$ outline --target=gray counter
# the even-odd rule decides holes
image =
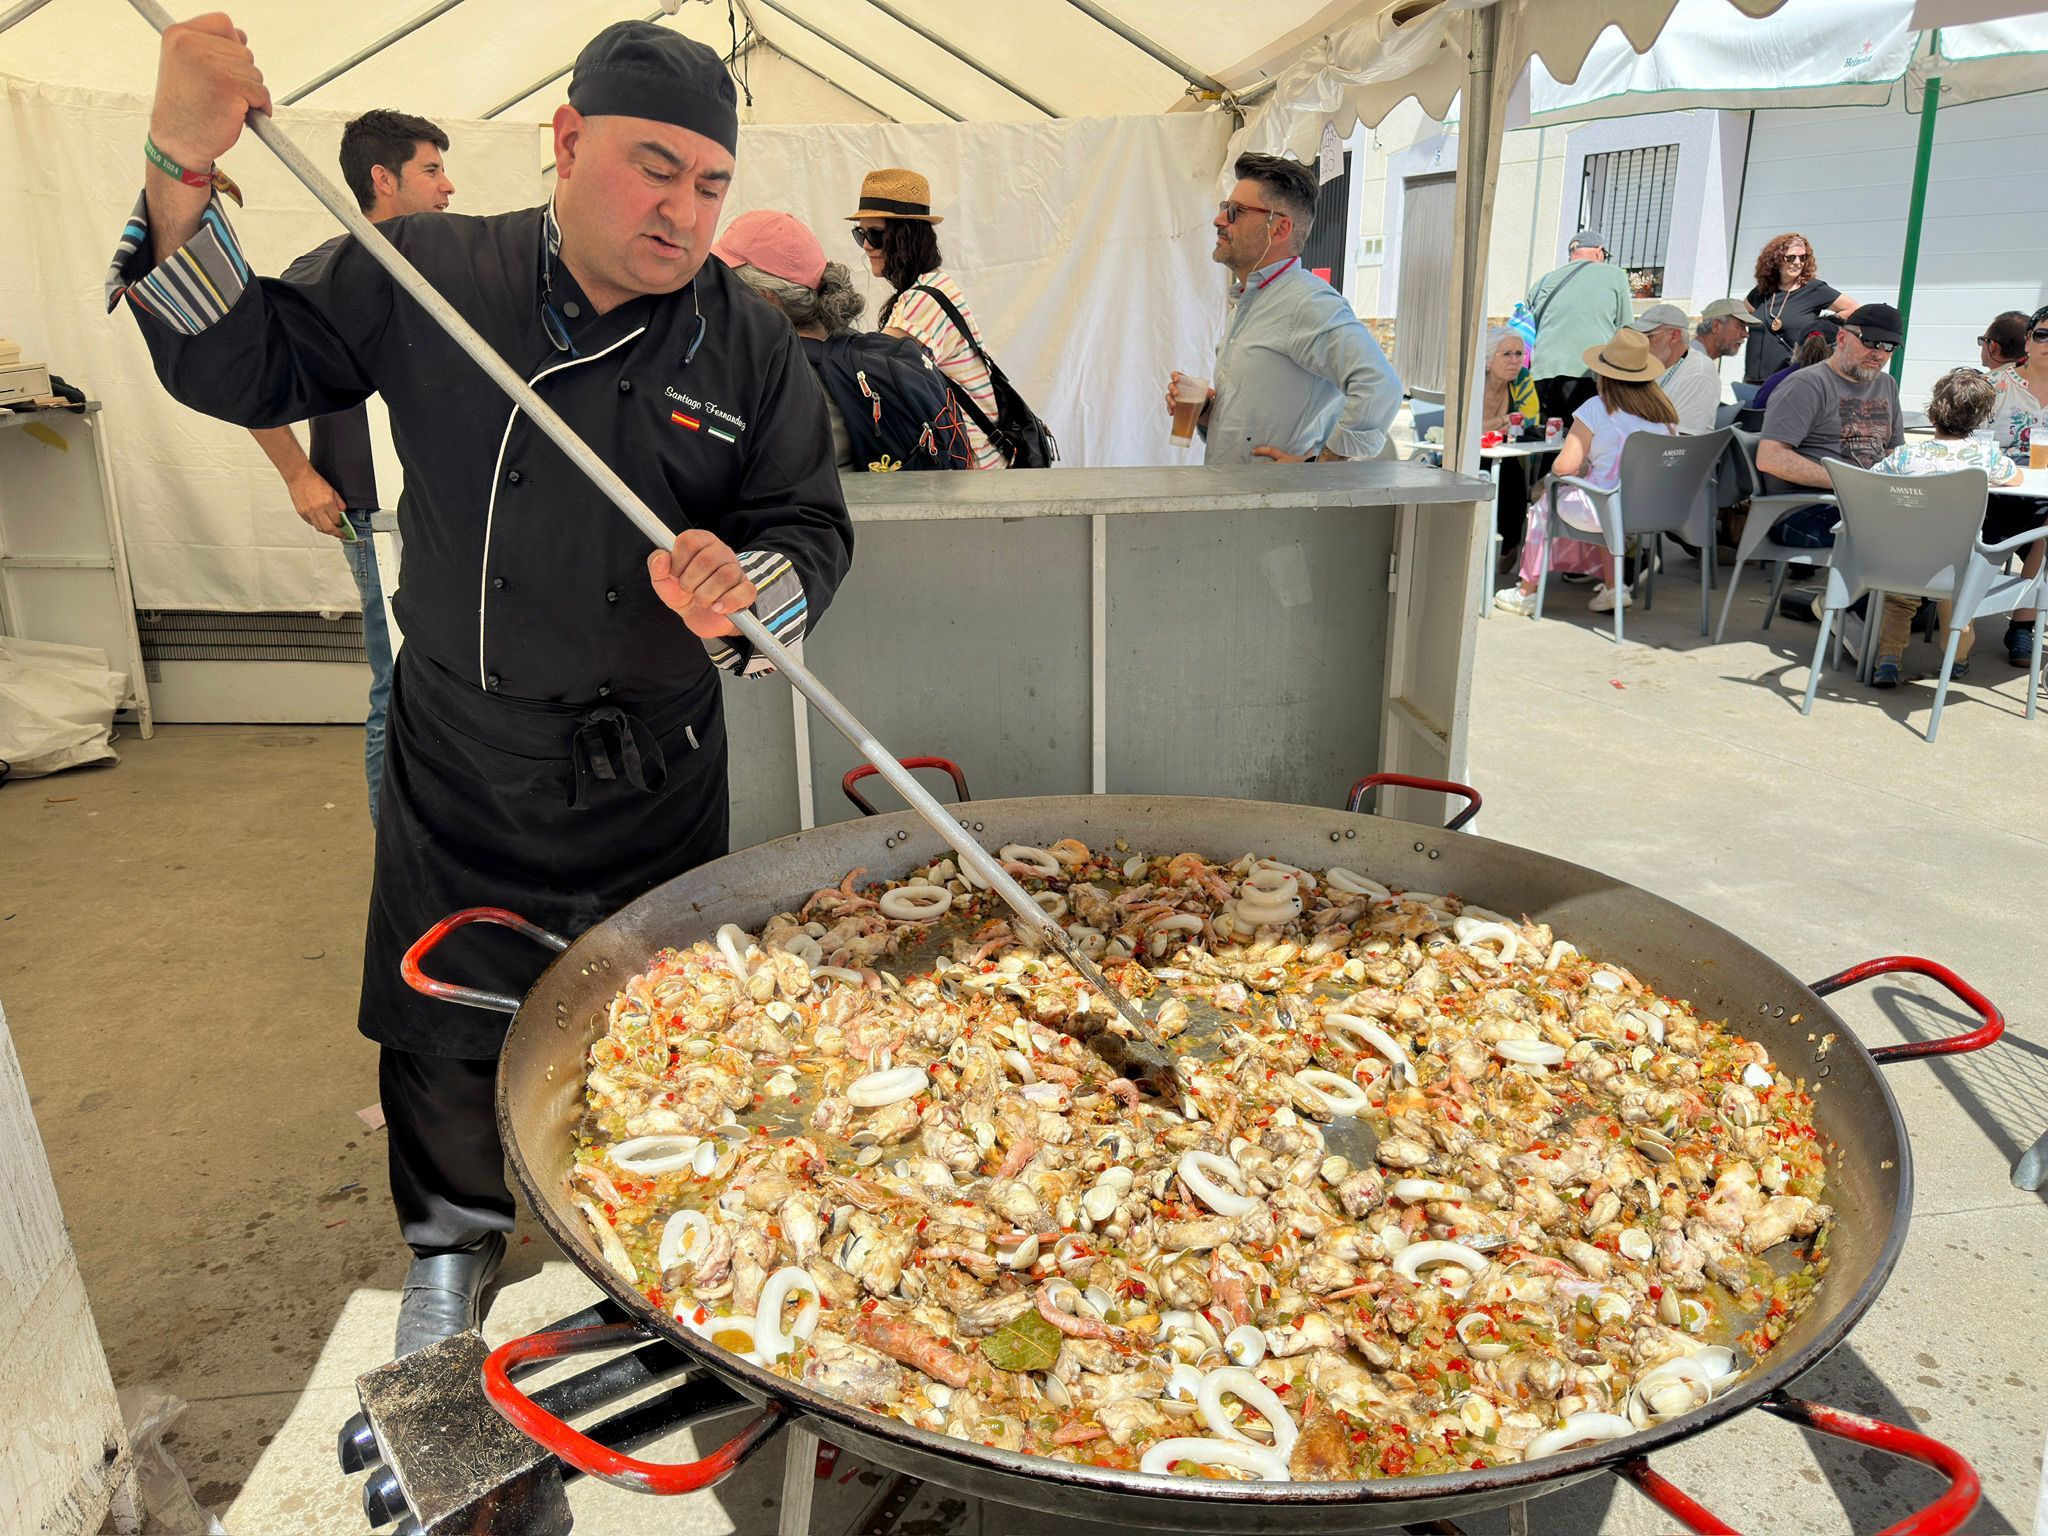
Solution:
[[[1492,483],[1398,462],[864,475],[846,480],[857,540],[853,570],[804,650],[810,666],[893,752],[955,759],[976,796],[1126,792],[1207,794],[1336,805],[1355,778],[1379,769],[1457,778],[1464,771],[1464,722]],[[855,813],[838,788],[855,752],[778,680],[727,683],[734,848]],[[1413,795],[1388,803],[1398,813],[1427,818],[1438,802]],[[894,793],[871,778],[870,798],[893,809]]]

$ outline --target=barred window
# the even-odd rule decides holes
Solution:
[[[1583,165],[1579,225],[1600,229],[1608,238],[1608,259],[1626,271],[1636,297],[1661,297],[1679,162],[1679,146],[1672,144],[1587,156]]]

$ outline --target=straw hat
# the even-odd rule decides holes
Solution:
[[[1583,360],[1593,372],[1619,380],[1631,382],[1654,382],[1664,375],[1667,366],[1650,352],[1646,335],[1631,328],[1625,327],[1616,332],[1606,344],[1584,350]]]
[[[899,219],[935,224],[944,220],[931,212],[931,194],[928,180],[922,175],[904,168],[885,168],[869,172],[863,180],[858,211],[847,219],[854,223],[864,218]]]

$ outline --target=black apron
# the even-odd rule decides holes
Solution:
[[[425,1055],[487,1059],[499,1054],[508,1017],[427,997],[406,987],[398,969],[405,950],[441,918],[467,906],[501,906],[572,938],[663,881],[728,851],[726,749],[718,674],[707,665],[681,694],[657,701],[579,706],[517,700],[481,690],[407,645],[396,657],[359,1016],[360,1032],[386,1046]],[[554,954],[504,929],[474,924],[450,935],[425,967],[436,979],[523,996]]]

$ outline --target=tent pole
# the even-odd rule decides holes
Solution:
[[[0,32],[5,32],[24,20],[47,4],[50,0],[22,0],[0,16]]]
[[[1940,78],[1932,75],[1925,82],[1918,146],[1906,226],[1905,243],[1898,302],[1902,331],[1910,336],[1909,324],[1917,270],[1927,188],[1939,100]],[[1902,378],[1907,343],[1903,340],[1893,353],[1890,367],[1895,382]]]
[[[892,124],[899,124],[900,120],[864,98],[857,95],[838,82],[800,60],[769,44],[762,43],[770,52],[876,114],[882,121]],[[742,54],[751,50],[743,49]]]
[[[1477,472],[1476,433],[1472,430],[1479,397],[1471,387],[1486,319],[1486,279],[1494,180],[1500,152],[1505,91],[1496,92],[1495,66],[1501,26],[1499,5],[1489,5],[1467,13],[1471,31],[1459,137],[1457,246],[1446,361],[1446,467],[1465,473]]]
[[[920,101],[954,122],[965,121],[962,116],[904,78],[865,56],[830,34],[794,13],[778,0],[757,0],[760,4]]]
[[[325,71],[283,98],[279,104],[285,106],[294,105],[356,66],[424,27],[443,14],[461,4],[463,0],[440,0],[419,15]]]
[[[1058,119],[1064,115],[996,71],[982,63],[886,0],[868,0],[869,4],[1008,92],[1051,118]]]
[[[574,66],[574,57],[570,61],[551,73],[537,80],[527,87],[504,99],[481,114],[481,120],[491,120],[571,72]],[[658,7],[640,20],[651,23],[658,21],[665,13],[663,8]],[[552,170],[552,163],[547,169]]]
[[[1222,82],[1196,68],[1113,14],[1095,0],[1068,0],[1069,4],[1170,70],[1180,75],[1197,89],[1228,97],[1230,91]]]

